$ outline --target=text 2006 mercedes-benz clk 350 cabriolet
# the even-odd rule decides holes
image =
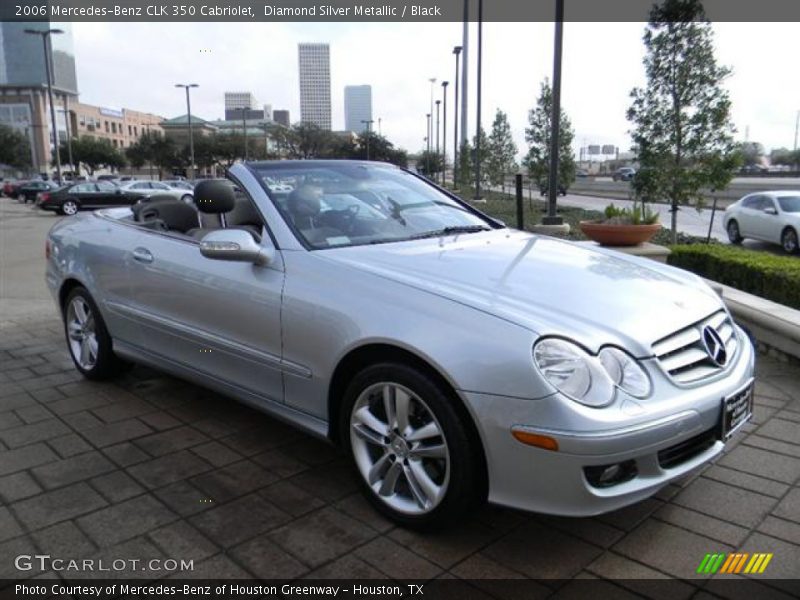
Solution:
[[[755,349],[717,296],[699,277],[658,263],[509,229],[416,175],[390,165],[343,161],[283,161],[234,165],[228,179],[198,183],[192,205],[168,198],[66,218],[54,226],[47,241],[47,280],[64,318],[66,340],[77,368],[91,380],[112,376],[124,361],[147,364],[228,394],[339,445],[351,456],[366,493],[376,507],[401,524],[420,527],[450,522],[481,501],[557,515],[594,515],[634,503],[719,454],[728,438],[751,416]]]

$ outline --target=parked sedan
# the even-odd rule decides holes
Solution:
[[[636,170],[631,167],[621,167],[615,171],[612,175],[612,181],[631,181],[636,174]]]
[[[2,192],[4,196],[11,198],[16,198],[19,187],[29,183],[29,180],[7,180],[3,182]]]
[[[69,215],[75,215],[80,209],[91,209],[130,205],[142,200],[145,196],[134,191],[125,191],[108,181],[99,181],[95,182],[84,182],[65,186],[54,191],[41,193],[37,201],[37,206],[44,210],[55,211],[60,214]]]
[[[641,500],[717,457],[752,414],[754,351],[748,336],[737,326],[718,295],[697,276],[650,260],[508,228],[412,172],[381,163],[346,161],[278,161],[235,164],[228,173],[235,186],[214,180],[197,184],[193,206],[171,199],[84,214],[57,223],[48,234],[46,280],[63,318],[67,346],[78,371],[91,380],[113,377],[126,360],[142,363],[218,390],[344,448],[366,495],[376,508],[401,525],[418,528],[455,522],[482,500],[526,510],[576,516],[612,511]],[[275,196],[269,181],[293,181],[293,192]]]
[[[155,181],[130,181],[119,186],[124,192],[136,194],[142,197],[148,198],[155,195],[162,196],[167,195],[186,202],[191,202],[193,198],[193,192],[185,189],[171,186],[165,182]]]
[[[16,187],[16,198],[19,203],[36,202],[38,194],[45,192],[50,192],[59,188],[57,184],[51,181],[35,180]]]
[[[776,191],[774,192],[762,192],[748,195],[728,207],[724,214],[723,223],[731,243],[738,244],[745,238],[755,239],[781,245],[789,255],[798,251],[798,236],[800,232],[800,191]]]

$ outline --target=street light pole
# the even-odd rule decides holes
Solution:
[[[361,124],[362,123],[366,125],[366,160],[369,161],[370,159],[370,140],[371,126],[374,122],[374,120],[369,120],[361,120]]]
[[[48,46],[48,41],[52,34],[60,34],[64,31],[60,29],[53,28],[44,30],[30,29],[24,29],[25,34],[38,35],[42,36],[44,55],[44,59],[47,82],[48,99],[50,107],[51,119],[53,131],[53,140],[55,151],[57,177],[59,185],[63,184],[62,177],[58,131],[55,113],[55,108],[52,88],[53,84],[52,75],[50,66],[51,54],[51,50]]]
[[[462,63],[461,84],[462,88],[461,93],[461,134],[460,143],[463,145],[467,140],[467,129],[468,125],[467,121],[468,105],[468,53],[469,31],[469,0],[464,0],[463,7],[463,23],[462,44],[463,54]]]
[[[427,130],[428,134],[426,138],[427,145],[426,154],[426,175],[430,175],[430,163],[431,141],[430,133],[431,129],[431,116],[432,116],[429,112],[426,116],[426,120]]]
[[[64,96],[65,106],[59,111],[64,113],[65,119],[65,127],[68,156],[71,171],[75,176],[75,170],[72,151],[71,128],[67,96]]]
[[[794,151],[796,152],[798,148],[798,132],[800,128],[800,110],[798,110],[796,115],[796,119],[794,139]]]
[[[563,43],[563,32],[564,0],[556,0],[555,29],[553,75],[551,130],[548,193],[548,208],[547,215],[543,219],[542,223],[546,225],[563,225],[563,219],[557,215],[556,204],[558,189],[558,183],[560,119],[561,64]]]
[[[461,46],[455,46],[453,50],[456,59],[454,101],[454,150],[453,154],[454,158],[453,163],[453,182],[454,188],[457,187],[458,176],[459,146],[458,108],[459,102],[459,59],[462,48]]]
[[[185,90],[187,109],[187,117],[189,133],[190,155],[190,179],[194,179],[195,169],[195,161],[193,137],[193,132],[191,116],[190,91],[190,88],[195,88],[199,87],[198,84],[191,83],[193,84],[175,84],[175,87],[180,88],[184,88]]]
[[[474,199],[477,201],[482,200],[481,195],[481,106],[482,84],[482,26],[483,0],[478,0],[478,18],[477,25],[478,29],[477,52],[477,90],[476,113],[476,131],[475,154],[475,171],[476,175],[475,184],[475,194]]]
[[[450,83],[447,81],[442,81],[443,95],[442,142],[442,185],[444,186],[446,182],[446,153],[447,137],[446,133],[447,117],[447,87]]]
[[[433,116],[434,108],[434,85],[436,81],[435,77],[429,79],[430,85],[430,112]],[[431,116],[428,132],[428,136],[430,141],[430,149],[432,149],[433,137],[433,121]]]
[[[436,106],[436,147],[435,152],[438,160],[440,153],[440,110],[441,100],[437,99],[435,102]]]
[[[243,135],[244,149],[244,160],[247,161],[248,159],[248,147],[247,136],[246,113],[247,108],[242,108]]]

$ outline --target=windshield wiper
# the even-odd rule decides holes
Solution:
[[[463,225],[459,226],[450,226],[437,230],[426,232],[412,236],[408,239],[417,239],[450,235],[465,233],[474,233],[482,231],[488,231],[491,229],[484,225]]]

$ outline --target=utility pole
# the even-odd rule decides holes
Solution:
[[[459,145],[459,119],[458,115],[459,103],[459,59],[462,48],[461,46],[455,46],[453,52],[456,58],[455,73],[454,122],[454,139],[453,182],[454,188],[457,187],[458,177]]]
[[[371,130],[371,126],[374,122],[374,120],[361,120],[361,123],[366,125],[366,160],[369,161],[370,159],[370,144]]]
[[[475,163],[475,171],[476,175],[475,184],[475,193],[474,200],[478,201],[482,201],[481,192],[481,104],[482,82],[482,28],[483,0],[478,0],[478,28],[477,83],[476,122]]]
[[[560,115],[561,65],[563,42],[563,28],[564,0],[556,0],[555,30],[552,99],[550,161],[548,191],[548,211],[542,222],[545,225],[563,225],[563,219],[557,215],[556,204],[558,188],[559,147],[560,137]]]
[[[462,46],[463,57],[462,61],[461,102],[461,133],[460,144],[463,145],[467,140],[468,89],[468,53],[469,31],[469,0],[464,0],[463,9],[463,23]]]
[[[437,161],[440,154],[440,110],[441,100],[437,99],[435,102],[436,106],[436,147],[435,151],[437,159]]]
[[[446,185],[446,157],[447,135],[446,127],[447,125],[447,88],[450,82],[446,81],[442,81],[443,95],[443,111],[442,142],[442,186]]]
[[[52,28],[43,30],[31,29],[24,29],[25,34],[38,35],[42,36],[44,55],[44,59],[47,83],[47,90],[50,109],[53,132],[52,138],[54,142],[57,177],[59,185],[63,184],[60,155],[60,148],[54,101],[53,92],[53,82],[51,68],[51,49],[48,45],[51,35],[64,33],[61,29]],[[45,164],[49,163],[46,159]]]
[[[187,117],[189,133],[190,155],[190,167],[189,172],[190,176],[189,179],[194,179],[195,169],[195,160],[193,138],[193,132],[191,116],[190,93],[190,88],[195,88],[199,87],[198,84],[191,83],[193,84],[175,84],[175,87],[184,88],[185,90],[187,109]]]

